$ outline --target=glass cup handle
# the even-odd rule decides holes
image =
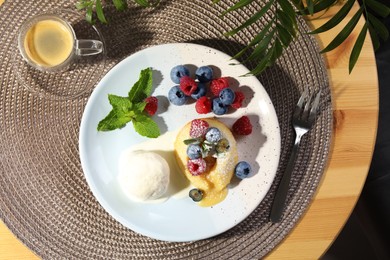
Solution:
[[[103,44],[102,42],[97,40],[83,39],[78,39],[80,40],[76,40],[76,55],[81,56],[86,56],[95,55],[101,53],[103,50]]]

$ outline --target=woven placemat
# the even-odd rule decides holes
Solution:
[[[33,1],[11,0],[0,6],[0,125],[0,217],[19,239],[38,255],[44,258],[90,259],[162,259],[197,258],[250,259],[261,258],[273,249],[291,230],[305,211],[314,193],[325,168],[331,140],[332,124],[331,96],[325,64],[321,56],[315,39],[303,33],[289,48],[273,67],[265,71],[259,78],[271,97],[279,119],[282,142],[282,149],[277,176],[268,194],[256,210],[245,220],[230,230],[214,238],[188,243],[170,243],[154,240],[135,233],[121,225],[106,213],[93,196],[85,180],[80,163],[78,149],[78,136],[81,117],[90,92],[69,101],[56,101],[43,99],[29,92],[19,84],[12,68],[12,53],[16,31],[27,17],[41,12],[59,8],[74,8],[74,1],[59,1],[47,0]],[[102,74],[92,78],[80,77],[77,83],[81,85],[93,80],[93,86],[113,66],[128,55],[151,45],[173,42],[190,42],[208,45],[231,55],[238,51],[263,27],[266,21],[260,21],[242,33],[230,38],[221,37],[223,33],[237,26],[253,12],[264,5],[264,1],[257,1],[245,12],[234,13],[222,19],[218,15],[235,1],[226,0],[215,6],[209,1],[163,0],[158,8],[148,9],[132,6],[127,11],[119,13],[109,6],[105,12],[113,20],[107,25],[100,27],[107,44],[107,60]],[[321,112],[315,126],[303,140],[294,171],[285,214],[281,223],[272,224],[267,221],[276,188],[291,151],[294,135],[290,122],[293,108],[305,86],[312,91],[322,90]],[[47,78],[40,83],[45,86],[62,84]],[[299,20],[300,31],[307,31],[308,27],[303,20]],[[95,71],[86,71],[92,76]]]

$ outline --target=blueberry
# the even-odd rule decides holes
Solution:
[[[211,81],[213,77],[213,70],[208,66],[202,66],[198,68],[195,73],[196,77],[199,81],[200,82],[205,83]]]
[[[186,103],[187,99],[187,97],[182,91],[179,86],[175,86],[170,89],[168,94],[168,98],[171,103],[175,105],[180,106]]]
[[[207,131],[205,137],[205,139],[209,142],[213,143],[217,143],[221,138],[222,140],[222,134],[219,129],[214,127],[210,127]]]
[[[235,168],[235,174],[238,178],[243,179],[247,177],[251,172],[251,168],[250,164],[244,161],[242,161],[238,163]]]
[[[191,95],[192,98],[197,100],[198,99],[201,97],[206,95],[206,90],[207,92],[206,86],[205,84],[198,82],[197,84],[197,88]]]
[[[226,113],[227,112],[227,108],[222,102],[220,99],[221,98],[214,98],[212,104],[212,108],[213,112],[217,115],[222,115]]]
[[[174,83],[179,84],[180,82],[180,78],[184,76],[188,76],[190,75],[189,71],[185,66],[181,65],[177,65],[171,69],[170,75],[171,79]]]
[[[200,158],[202,155],[202,151],[201,147],[197,144],[189,144],[187,148],[187,156],[192,160]]]
[[[224,104],[226,106],[230,105],[234,102],[235,96],[235,95],[234,91],[229,88],[226,88],[220,91],[222,92],[219,93],[219,97],[223,105]]]
[[[202,190],[197,189],[195,188],[196,189],[191,189],[189,192],[189,196],[193,201],[198,202],[202,200],[203,196],[203,194]]]

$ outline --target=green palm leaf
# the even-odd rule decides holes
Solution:
[[[268,33],[273,23],[271,21],[258,33],[248,45],[235,55],[231,58],[233,59],[237,59],[243,55],[248,49],[254,46],[264,39],[266,34]]]
[[[353,30],[358,22],[363,12],[363,7],[361,7],[355,14],[340,33],[331,41],[327,47],[320,52],[321,53],[327,52],[332,50],[339,46],[350,34]]]
[[[369,25],[368,23],[368,27],[371,39],[373,46],[373,47],[375,51],[379,49],[380,45],[380,42],[377,34],[375,30],[370,23]]]
[[[369,7],[376,13],[384,18],[388,16],[390,13],[390,8],[387,6],[377,1],[373,0],[365,0],[365,4]]]
[[[327,22],[320,27],[309,33],[314,34],[321,33],[327,31],[331,29],[340,23],[347,15],[355,2],[355,0],[348,0],[340,10]]]
[[[269,0],[269,2],[258,12],[252,16],[240,26],[224,34],[227,36],[231,36],[235,34],[239,31],[249,26],[261,18],[270,8],[273,5],[274,1],[275,0]]]
[[[104,14],[103,9],[101,2],[101,0],[96,0],[96,13],[99,20],[103,23],[107,23],[107,21]]]
[[[228,13],[241,8],[253,2],[255,0],[241,0],[234,5],[229,8],[220,15],[223,16],[227,14]]]
[[[349,63],[349,74],[352,71],[360,55],[366,36],[368,27],[368,23],[365,23],[355,43],[350,56]]]
[[[313,9],[313,13],[317,13],[326,9],[330,7],[338,1],[336,0],[324,0],[322,1],[318,1],[317,4],[314,5]],[[301,14],[305,15],[309,15],[310,13],[307,7],[300,11]]]
[[[369,13],[366,15],[368,16],[368,20],[373,27],[381,38],[385,41],[388,39],[389,35],[389,33],[385,25],[377,18],[373,15]]]

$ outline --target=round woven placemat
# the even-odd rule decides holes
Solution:
[[[86,183],[81,168],[78,151],[78,136],[80,120],[90,92],[73,100],[57,101],[43,99],[29,92],[18,83],[12,68],[13,40],[22,21],[34,14],[58,8],[73,8],[75,1],[57,1],[47,0],[33,1],[11,0],[0,6],[0,107],[0,170],[0,217],[19,239],[41,257],[51,259],[65,258],[120,259],[162,259],[197,258],[250,259],[261,258],[274,248],[291,230],[305,211],[315,191],[325,167],[330,144],[332,125],[331,101],[326,68],[314,38],[304,33],[293,43],[273,67],[265,71],[259,78],[273,101],[279,120],[282,139],[282,149],[277,176],[268,194],[256,210],[245,220],[230,230],[214,238],[188,243],[170,243],[151,239],[135,233],[127,229],[107,214],[94,198]],[[110,24],[100,27],[107,44],[107,60],[104,73],[125,57],[148,46],[171,42],[195,42],[213,47],[232,55],[239,51],[258,30],[262,28],[269,17],[255,24],[242,33],[230,38],[222,38],[223,33],[237,26],[253,12],[264,5],[264,1],[257,1],[244,12],[238,12],[221,19],[218,14],[235,1],[222,1],[217,6],[208,1],[162,0],[158,8],[148,9],[132,6],[126,11],[119,13],[109,6],[105,12],[111,19]],[[305,86],[312,92],[322,90],[321,112],[314,127],[303,140],[295,167],[285,213],[282,222],[273,225],[267,220],[276,188],[291,151],[294,135],[291,125],[291,116],[295,103]],[[309,30],[304,21],[299,20],[300,32]],[[41,83],[46,86],[62,84],[48,79]],[[79,77],[77,84],[85,84],[91,77]],[[92,77],[95,85],[102,75]]]

